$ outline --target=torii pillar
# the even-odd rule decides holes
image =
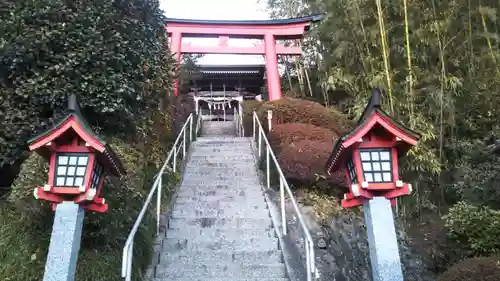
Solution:
[[[180,66],[181,54],[235,54],[258,55],[265,55],[266,61],[266,72],[269,96],[269,100],[276,100],[282,97],[277,55],[301,55],[302,51],[300,47],[290,47],[280,44],[276,44],[276,40],[289,40],[302,39],[305,32],[309,30],[311,24],[322,20],[322,15],[315,15],[305,17],[280,20],[238,21],[202,20],[184,19],[166,19],[167,33],[171,38],[170,47],[177,63],[177,71]],[[182,44],[182,38],[188,38],[191,37],[198,37],[219,38],[219,42],[218,46],[211,47],[193,46],[189,44]],[[264,39],[264,44],[260,44],[253,47],[234,47],[228,46],[227,42],[230,37],[249,39]],[[174,83],[174,94],[176,97],[179,93],[179,82],[177,78]]]

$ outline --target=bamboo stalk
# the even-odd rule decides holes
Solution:
[[[438,43],[440,60],[441,68],[441,77],[439,103],[440,110],[439,115],[439,150],[438,154],[439,162],[441,165],[443,162],[444,136],[444,95],[446,79],[446,74],[445,55],[443,43],[443,39],[441,35],[441,32],[438,27],[436,30]],[[441,174],[439,174],[438,179],[440,190],[441,199],[444,203],[444,190],[441,179]],[[433,9],[434,17],[437,21],[437,15],[436,11],[435,0],[432,0],[432,5]]]
[[[366,48],[366,53],[367,51],[368,58],[371,58],[372,56],[369,45],[369,41],[366,32],[363,22],[361,10],[359,6],[358,0],[357,0],[355,1],[354,1],[357,13],[358,13],[359,22],[363,35],[364,40],[364,44]],[[371,72],[374,73],[374,68],[375,70],[373,63],[371,59],[367,60],[369,61]]]
[[[383,15],[381,3],[381,0],[375,0],[377,8],[378,17],[378,21],[381,39],[381,43],[382,47],[385,74],[387,82],[389,101],[390,109],[390,113],[394,115],[394,110],[392,94],[392,88],[390,74],[388,56],[389,56],[387,44],[386,39],[386,33],[383,21]]]
[[[405,31],[406,51],[407,55],[408,73],[408,88],[410,99],[410,119],[412,115],[413,116],[414,111],[413,106],[414,108],[414,103],[413,80],[413,75],[411,57],[411,50],[410,43],[409,32],[408,13],[407,0],[403,0],[404,8],[404,17]]]
[[[500,73],[500,69],[499,69],[495,53],[494,53],[491,41],[489,37],[487,36],[486,36],[489,52],[494,63],[496,68],[497,75],[499,75]],[[488,29],[486,23],[486,22],[482,8],[481,4],[479,4],[479,9],[481,17],[481,20],[484,32],[487,34],[488,33]]]

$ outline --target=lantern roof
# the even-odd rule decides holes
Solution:
[[[355,128],[345,135],[337,140],[335,144],[332,152],[327,161],[326,168],[328,174],[330,174],[332,170],[342,163],[346,155],[351,151],[354,144],[360,144],[360,140],[374,128],[374,127],[379,126],[389,133],[396,137],[399,142],[398,149],[398,156],[402,156],[413,146],[417,143],[420,138],[420,134],[412,130],[394,119],[386,112],[381,107],[381,93],[378,89],[374,89],[372,95],[359,120]]]
[[[105,140],[101,138],[93,131],[91,127],[86,121],[84,117],[80,114],[78,109],[71,109],[60,121],[38,135],[28,140],[29,149],[38,153],[44,157],[49,158],[53,148],[50,143],[64,135],[67,131],[72,131],[84,141],[88,147],[100,153],[100,159],[105,163],[103,163],[109,170],[112,175],[120,177],[126,174],[125,169],[113,150]]]

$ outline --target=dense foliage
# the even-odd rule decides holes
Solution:
[[[175,124],[170,117],[170,111],[162,112],[158,108],[169,108],[172,101],[169,97],[172,76],[171,61],[165,34],[164,17],[157,0],[87,0],[75,1],[53,0],[21,0],[0,2],[0,130],[0,167],[24,159],[27,138],[55,123],[67,108],[66,103],[69,94],[76,94],[83,114],[96,132],[110,143],[127,170],[127,176],[120,181],[106,178],[102,194],[111,208],[106,214],[86,213],[85,222],[76,280],[122,281],[120,273],[122,247],[150,188],[151,180],[165,157]],[[52,226],[53,214],[47,203],[33,199],[33,188],[46,184],[47,162],[32,153],[21,167],[21,171],[7,194],[0,201],[0,280],[41,280]],[[134,280],[139,279],[150,260],[156,228],[151,225],[155,214],[147,214],[135,238]],[[164,183],[175,183],[174,178],[165,175]],[[166,189],[165,196],[169,196],[172,190]]]
[[[485,258],[473,258],[462,261],[452,267],[445,273],[441,275],[438,279],[438,281],[495,281],[500,279],[500,257],[487,257]]]
[[[18,159],[26,148],[25,140],[52,122],[66,107],[67,95],[77,94],[80,105],[92,123],[105,132],[118,134],[137,133],[138,127],[144,120],[144,113],[158,106],[159,99],[167,96],[171,72],[164,30],[163,14],[156,0],[75,1],[47,0],[2,1],[0,9],[0,120],[2,126],[0,133],[0,167]]]
[[[414,185],[414,195],[398,202],[398,212],[408,220],[418,218],[413,231],[424,237],[448,237],[472,255],[479,255],[499,249],[491,235],[496,235],[491,227],[498,224],[496,212],[500,210],[498,185],[499,161],[487,148],[498,135],[500,123],[497,118],[500,110],[499,25],[500,2],[494,1],[452,0],[448,1],[382,0],[267,0],[268,8],[273,18],[287,18],[325,12],[324,20],[313,28],[304,42],[289,42],[296,45],[304,44],[306,54],[303,59],[283,58],[286,69],[284,87],[292,91],[293,96],[317,100],[328,106],[334,106],[356,119],[364,107],[371,88],[376,87],[387,89],[383,101],[385,109],[396,118],[422,134],[421,142],[404,162],[404,178]],[[450,263],[463,256],[452,257],[456,247],[430,254],[427,261],[434,262],[437,256],[447,258]],[[452,264],[429,265],[439,272]],[[429,221],[435,225],[422,231],[418,226]],[[450,207],[461,201],[445,216],[446,228],[440,216],[447,214]],[[449,235],[442,235],[441,230],[446,231]]]
[[[487,254],[500,252],[500,242],[498,238],[500,235],[500,211],[491,209],[486,207],[480,207],[463,202],[459,202],[450,209],[448,214],[444,217],[446,225],[449,229],[449,237],[459,243],[473,254]]]

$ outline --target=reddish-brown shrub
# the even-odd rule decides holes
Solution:
[[[267,134],[268,138],[273,149],[277,153],[281,152],[282,148],[287,147],[294,143],[304,140],[321,142],[333,149],[334,142],[338,137],[338,135],[329,129],[319,127],[311,124],[297,123],[288,123],[284,124],[277,124],[272,127],[272,131]]]
[[[348,120],[344,115],[334,109],[325,107],[319,103],[302,99],[284,98],[274,101],[269,101],[262,104],[258,110],[258,114],[263,123],[267,118],[267,111],[272,109],[273,115],[273,124],[294,123],[299,123],[310,124],[331,130],[338,135],[342,135],[346,133],[353,124],[352,121]]]
[[[438,277],[438,281],[496,281],[500,280],[500,255],[495,257],[487,257],[473,258],[462,261],[456,264],[450,268],[445,272]]]
[[[320,176],[325,176],[325,164],[331,152],[332,144],[328,144],[322,141],[301,140],[286,147],[283,147],[278,156],[278,161],[286,178],[296,182],[307,183],[314,183],[322,179]],[[338,184],[345,180],[345,174],[341,174],[341,177],[329,177],[328,180]]]

